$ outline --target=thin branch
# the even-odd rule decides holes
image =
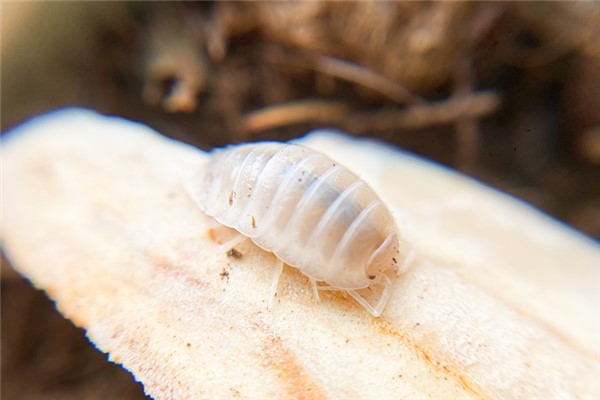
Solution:
[[[483,117],[492,113],[500,106],[500,98],[495,92],[481,92],[472,94],[464,98],[450,98],[443,101],[413,106],[399,110],[383,111],[362,113],[353,115],[349,120],[343,122],[342,126],[355,133],[370,133],[402,129],[416,129],[447,124],[451,124],[464,117]]]
[[[350,110],[347,104],[338,102],[315,100],[302,100],[302,101],[280,104],[262,109],[245,115],[242,119],[242,130],[247,133],[257,132],[280,127],[303,123],[337,123],[347,116]]]
[[[301,54],[286,52],[277,47],[270,46],[266,49],[264,60],[272,63],[305,68],[358,84],[377,92],[399,104],[418,104],[424,102],[422,98],[397,82],[367,67],[348,61],[333,57],[310,52],[304,52]]]

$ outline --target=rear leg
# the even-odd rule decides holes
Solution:
[[[219,245],[219,251],[226,252],[242,242],[249,238],[243,235],[234,229],[224,226],[214,219],[211,219],[207,227],[207,235],[210,240],[215,243]],[[227,240],[223,243],[219,244],[222,240]]]
[[[248,237],[238,233],[235,236],[219,246],[220,251],[225,252],[226,252],[247,239],[248,239]]]
[[[274,299],[276,295],[278,283],[282,273],[283,269],[283,261],[278,258],[277,259],[275,270],[275,273],[271,284],[270,293],[270,297],[269,302],[268,309],[272,309]]]
[[[313,289],[313,294],[317,302],[321,301],[320,300],[320,297],[318,293],[319,287],[317,284],[316,280],[312,278],[309,278],[311,283],[312,291]]]

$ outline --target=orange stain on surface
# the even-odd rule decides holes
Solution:
[[[217,241],[215,229],[213,228],[209,228],[207,232],[209,238],[212,242],[216,242]]]
[[[309,373],[305,372],[293,352],[284,346],[280,337],[275,337],[267,341],[263,347],[263,353],[262,355],[263,365],[276,374],[281,383],[287,395],[284,397],[298,399],[325,399],[326,397],[319,387],[310,379]]]
[[[414,341],[407,336],[397,331],[393,330],[388,325],[380,325],[380,331],[384,334],[392,336],[399,339],[409,347],[413,348],[418,355],[429,365],[436,370],[446,375],[457,382],[464,390],[470,393],[475,397],[479,399],[486,399],[487,397],[478,391],[469,381],[464,375],[448,366],[438,361],[428,353],[424,346]]]

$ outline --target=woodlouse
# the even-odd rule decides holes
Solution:
[[[300,145],[271,142],[263,142],[226,147],[212,152],[209,163],[189,182],[188,191],[201,210],[221,223],[236,230],[262,248],[278,256],[278,272],[271,286],[274,292],[284,262],[298,269],[310,278],[316,295],[318,290],[344,290],[376,317],[381,314],[390,296],[392,283],[386,273],[394,270],[398,255],[399,237],[391,214],[372,189],[352,172],[320,153]],[[376,305],[372,305],[355,290],[380,285],[384,288]],[[325,282],[326,286],[316,286],[316,281]]]

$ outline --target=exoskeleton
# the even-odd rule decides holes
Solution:
[[[188,191],[201,210],[221,224],[233,228],[262,248],[275,254],[278,259],[278,271],[272,286],[274,292],[284,263],[297,268],[310,278],[315,290],[344,290],[376,317],[381,314],[390,296],[392,283],[387,273],[394,271],[398,258],[399,236],[390,212],[370,187],[353,173],[324,155],[301,145],[272,142],[257,143],[231,146],[213,151],[209,162],[188,186]],[[377,304],[371,305],[357,290],[381,284],[383,289]]]

